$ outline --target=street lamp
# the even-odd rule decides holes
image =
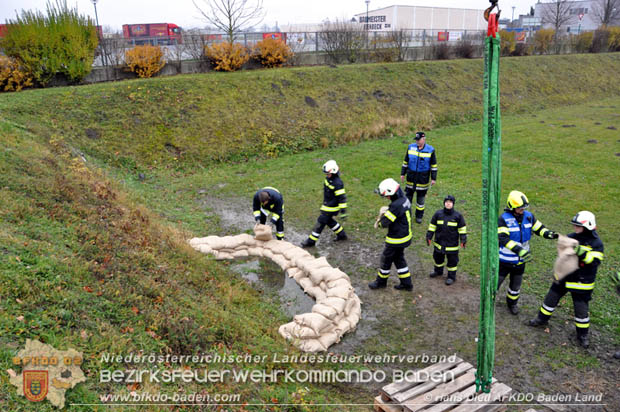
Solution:
[[[365,0],[366,6],[367,6],[366,17],[366,24],[367,42],[367,51],[369,48],[369,6],[370,0]]]
[[[102,63],[105,67],[107,64],[106,59],[106,55],[105,50],[102,39],[102,36],[100,36],[98,17],[96,5],[98,1],[99,0],[91,0],[94,6],[96,21],[96,26],[97,36],[99,40],[99,43],[101,47],[102,51]]]

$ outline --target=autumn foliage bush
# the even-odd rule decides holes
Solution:
[[[255,57],[264,67],[280,67],[293,56],[293,53],[288,45],[286,45],[284,41],[278,39],[266,38],[255,45]]]
[[[550,52],[551,46],[554,40],[555,30],[551,29],[541,29],[535,32],[534,39],[534,47],[537,53],[545,54]]]
[[[239,44],[225,42],[222,43],[205,46],[205,54],[207,58],[211,63],[215,71],[235,71],[241,68],[249,59],[250,55],[245,47]]]
[[[146,45],[141,46],[137,46],[125,52],[125,60],[129,70],[137,74],[141,78],[150,78],[161,70],[165,64],[165,61],[162,49],[158,46]]]
[[[17,59],[4,56],[0,56],[0,91],[19,91],[25,87],[28,87],[33,85],[32,75],[21,65]]]

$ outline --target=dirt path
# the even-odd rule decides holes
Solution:
[[[366,284],[374,279],[383,244],[369,245],[349,232],[350,241],[334,243],[330,231],[326,228],[312,253],[326,257],[333,266],[341,269],[349,275],[356,292],[363,302],[361,320],[356,330],[346,335],[340,343],[330,348],[331,352],[361,355],[366,354],[425,354],[435,356],[454,354],[475,365],[477,345],[479,305],[479,286],[476,278],[459,272],[456,284],[447,287],[441,278],[428,278],[432,267],[421,264],[416,253],[431,253],[428,249],[414,250],[413,246],[407,249],[406,255],[413,278],[414,293],[395,291],[391,286],[399,281],[393,272],[385,290],[371,291]],[[502,286],[496,304],[496,341],[494,377],[521,393],[546,394],[566,394],[574,397],[578,394],[602,394],[602,406],[550,407],[549,409],[568,411],[620,411],[620,360],[613,359],[614,347],[609,336],[602,336],[594,324],[591,332],[592,346],[586,351],[575,346],[573,318],[561,314],[552,319],[547,330],[529,328],[524,323],[535,315],[543,297],[522,295],[520,303],[521,313],[517,316],[510,315],[505,306],[505,285]],[[253,228],[254,221],[250,211],[240,207],[244,203],[201,198],[200,202],[208,209],[220,217],[223,234],[236,234]],[[308,307],[308,301],[293,292],[287,282],[278,282],[287,292],[283,297],[288,300],[286,312],[290,314],[299,308]],[[298,244],[308,235],[285,220],[286,240]],[[419,363],[413,364],[389,363],[372,365],[387,372],[391,369],[415,369],[425,365]],[[374,396],[382,384],[354,388],[363,394]],[[424,229],[417,224],[414,228],[414,236],[422,236]],[[572,306],[570,298],[565,297],[560,304]],[[519,406],[510,410],[525,410],[529,408]],[[584,354],[596,357],[598,363]],[[538,410],[546,409],[536,404]]]

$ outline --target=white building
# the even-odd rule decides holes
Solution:
[[[580,31],[589,31],[596,30],[600,24],[593,12],[593,4],[598,0],[588,0],[584,1],[572,1],[566,3],[569,20],[559,28],[559,32],[576,34]],[[556,13],[556,2],[542,2],[539,0],[535,7],[535,12],[534,16],[541,19],[543,28],[554,28],[554,25],[545,21],[545,14],[552,16]],[[559,15],[564,15],[561,11]]]
[[[363,30],[375,32],[408,29],[438,31],[477,31],[486,30],[487,24],[483,17],[484,10],[457,8],[410,6],[395,5],[374,10],[355,15],[355,20],[361,25]]]

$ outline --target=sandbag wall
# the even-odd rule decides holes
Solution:
[[[305,292],[316,300],[311,313],[295,315],[292,322],[280,326],[279,333],[301,350],[307,352],[324,351],[333,344],[339,342],[342,336],[356,327],[361,315],[361,301],[354,291],[347,274],[329,264],[325,257],[316,258],[305,250],[286,241],[274,240],[259,240],[247,233],[234,236],[194,238],[189,241],[192,247],[200,252],[214,255],[218,260],[252,256],[269,258],[295,279]]]

